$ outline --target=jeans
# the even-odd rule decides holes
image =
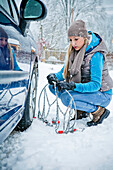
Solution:
[[[104,107],[108,106],[112,98],[112,95],[102,92],[99,91],[90,93],[83,93],[77,92],[70,90],[69,91],[69,92],[73,98],[76,105],[76,109],[79,110],[80,110],[84,111],[88,113],[93,112],[97,110],[98,106]],[[61,100],[64,105],[68,107],[69,103],[69,102],[71,98],[65,90],[63,92],[59,92],[58,90],[58,96]],[[49,88],[51,92],[55,95],[55,90],[54,90],[52,85],[49,85]],[[71,106],[74,108],[74,105]]]

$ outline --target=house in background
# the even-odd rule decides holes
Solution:
[[[9,37],[8,42],[14,50],[16,52],[18,52],[20,49],[20,44],[18,40],[12,39],[10,38]]]

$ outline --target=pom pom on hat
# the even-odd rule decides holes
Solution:
[[[81,37],[88,37],[88,32],[85,25],[85,22],[81,20],[77,20],[73,22],[70,26],[68,30],[68,37],[72,36]]]

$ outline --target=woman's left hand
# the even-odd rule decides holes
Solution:
[[[66,90],[74,90],[76,87],[74,82],[73,81],[68,83],[69,82],[61,81],[56,84],[58,88],[59,91]]]

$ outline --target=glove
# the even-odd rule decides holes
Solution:
[[[54,82],[56,82],[57,84],[58,80],[59,79],[57,79],[55,74],[51,73],[53,74],[49,74],[47,77],[48,82],[50,85],[54,85],[53,81]]]
[[[56,84],[58,88],[59,91],[66,90],[74,90],[76,87],[74,82],[73,81],[68,83],[69,82],[61,81]]]

